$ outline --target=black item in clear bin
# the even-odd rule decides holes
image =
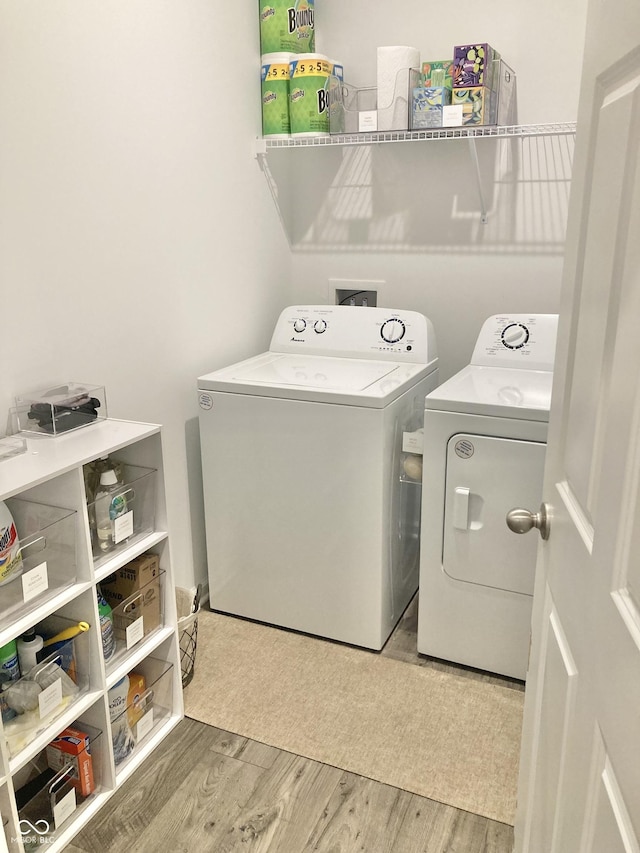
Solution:
[[[45,403],[32,403],[27,415],[30,420],[35,420],[40,428],[49,433],[65,431],[90,423],[98,417],[97,409],[101,406],[99,399],[85,395],[52,405]]]

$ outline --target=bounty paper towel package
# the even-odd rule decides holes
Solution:
[[[297,53],[313,52],[315,48],[314,7],[314,0],[260,0],[260,27],[261,53],[265,54],[282,52]]]
[[[281,52],[263,55],[261,72],[262,90],[262,120],[263,136],[275,138],[287,137],[290,132],[289,107],[289,79],[291,54]]]
[[[321,136],[329,134],[329,90],[332,64],[326,56],[319,54],[302,54],[292,58],[290,65],[290,85],[289,112],[292,135],[309,136]]]
[[[382,46],[377,48],[377,91],[378,131],[397,130],[409,130],[409,92],[412,81],[411,69],[419,69],[420,59],[420,51],[416,48],[408,46]]]

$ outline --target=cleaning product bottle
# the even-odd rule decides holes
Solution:
[[[16,642],[14,639],[0,648],[0,709],[2,721],[5,722],[16,716],[16,711],[9,707],[1,691],[12,682],[19,680],[21,674],[19,664]]]
[[[97,591],[98,610],[100,623],[100,629],[102,641],[103,654],[105,661],[111,660],[116,650],[116,641],[113,626],[112,608],[107,601],[98,586]]]
[[[17,641],[17,651],[21,673],[24,675],[37,664],[37,655],[42,649],[44,644],[43,637],[36,634],[35,628],[31,628],[24,633]]]
[[[19,541],[16,526],[12,515],[5,502],[0,501],[0,586],[14,580],[22,573],[23,565]]]
[[[115,543],[114,538],[114,522],[116,518],[126,512],[127,504],[122,485],[118,483],[117,473],[112,466],[101,473],[99,486],[96,492],[94,504],[97,541],[99,551],[106,552],[112,549]]]

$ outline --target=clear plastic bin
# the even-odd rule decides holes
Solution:
[[[111,736],[115,762],[117,767],[126,761],[154,730],[171,716],[173,700],[173,664],[150,657],[141,662],[128,676],[128,700],[124,710],[120,710],[124,704],[121,700],[124,694],[124,685],[120,681],[110,689],[108,694],[111,720]],[[144,684],[136,684],[136,676],[144,676]]]
[[[72,382],[68,382],[49,389],[41,390],[16,397],[15,413],[20,431],[52,437],[78,429],[107,418],[106,390],[103,386]]]
[[[156,470],[123,463],[117,463],[122,471],[122,485],[112,492],[111,498],[118,496],[123,497],[126,503],[126,510],[111,521],[111,533],[107,539],[100,538],[96,529],[96,500],[88,504],[88,512],[92,536],[94,563],[96,568],[104,564],[116,554],[154,531],[156,498]]]
[[[3,691],[3,700],[11,711],[16,712],[13,718],[2,720],[10,757],[14,757],[27,746],[59,716],[88,692],[90,681],[89,632],[82,632],[58,644],[45,645],[40,654],[38,663],[17,681],[9,683]],[[38,626],[38,631],[52,637],[59,632],[71,629],[78,623],[54,615]]]
[[[378,87],[355,87],[334,77],[330,78],[330,134],[348,134],[370,132],[405,131],[409,128],[411,100],[412,93],[415,86],[419,85],[420,73],[417,69],[405,69],[398,73],[392,98],[387,103],[379,103]]]
[[[28,501],[21,498],[10,498],[5,501],[13,516],[19,537],[23,568],[22,574],[0,588],[0,625],[15,617],[27,605],[32,606],[46,601],[76,581],[76,513],[72,510]]]
[[[116,607],[112,607],[112,615],[114,634],[116,642],[116,653],[108,662],[108,671],[113,671],[119,664],[128,651],[149,635],[163,627],[164,623],[164,614],[163,609],[165,574],[164,570],[159,570],[158,575],[124,600]],[[106,581],[102,582],[101,588],[104,594],[107,587]]]
[[[102,780],[102,754],[103,744],[102,731],[77,721],[69,730],[64,730],[56,740],[16,774],[13,779],[22,839],[26,851],[52,843],[61,827],[92,799],[101,788]],[[62,741],[66,742],[69,752],[60,750],[57,746]],[[76,732],[86,737],[75,737]]]
[[[26,440],[23,436],[7,434],[7,435],[0,436],[0,462],[22,454],[27,451],[27,444]]]

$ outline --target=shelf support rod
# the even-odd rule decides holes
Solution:
[[[474,167],[481,211],[481,220],[482,224],[487,224],[488,220],[487,210],[481,179],[479,161],[477,151],[475,138],[469,136],[469,147],[472,163]]]

